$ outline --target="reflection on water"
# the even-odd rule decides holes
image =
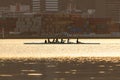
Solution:
[[[48,68],[53,68],[57,66],[54,65],[47,65]]]
[[[103,67],[104,69],[105,65],[98,65],[100,66],[97,66],[102,68]]]
[[[65,78],[55,78],[52,80],[65,80]]]
[[[65,74],[70,74],[70,72],[68,71],[66,71]]]
[[[0,74],[0,77],[12,77],[14,75],[6,74]]]
[[[39,73],[29,73],[26,75],[31,76],[40,76],[44,74]]]
[[[116,57],[117,58],[86,58],[88,57],[84,58],[80,57],[82,58],[71,58],[73,59],[65,58],[52,58],[34,59],[0,59],[0,64],[4,64],[4,66],[2,65],[0,65],[0,80],[120,80],[120,75],[119,77],[120,72],[120,68],[119,63],[120,65],[120,59]]]
[[[99,71],[100,74],[104,74],[106,72],[104,71]]]
[[[91,80],[96,78],[94,77],[90,77]]]
[[[120,67],[120,64],[116,64],[117,67]]]
[[[33,65],[31,64],[37,64],[33,62],[28,62],[30,63],[23,63],[26,64],[31,65],[29,64]]]
[[[23,72],[35,72],[37,70],[20,70]]]
[[[109,69],[107,70],[113,71],[113,69]]]
[[[61,72],[60,71],[56,71],[55,74],[60,74]]]

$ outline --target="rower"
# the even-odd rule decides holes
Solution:
[[[58,43],[59,42],[57,37],[56,39],[56,43]]]
[[[51,43],[49,37],[48,39],[48,43]]]
[[[47,40],[45,40],[45,43],[47,43]]]
[[[76,42],[78,45],[79,41],[79,40],[78,37]]]
[[[67,43],[69,43],[69,39],[70,40],[68,37]]]
[[[61,39],[61,43],[64,43],[64,41],[62,37]]]

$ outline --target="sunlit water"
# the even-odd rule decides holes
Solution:
[[[44,57],[120,57],[120,39],[84,39],[78,40],[82,42],[101,43],[100,45],[96,45],[92,44],[89,45],[85,44],[60,44],[62,45],[56,44],[51,45],[47,44],[31,45],[26,45],[23,43],[28,42],[44,42],[43,40],[39,39],[18,39],[20,40],[16,39],[1,39],[0,42],[0,57],[6,57],[8,58],[15,57],[19,58],[24,57],[43,58]],[[73,42],[76,40],[70,40]]]
[[[104,57],[98,58],[90,58],[86,57],[82,58],[81,57],[79,58],[51,58],[33,59],[28,59],[24,58],[20,59],[0,59],[0,80],[120,80],[120,66],[119,57],[114,58],[112,57],[102,58]]]
[[[80,41],[82,42],[101,43],[100,45],[96,45],[92,44],[89,45],[85,44],[64,44],[58,45],[59,44],[49,45],[50,44],[27,45],[23,44],[26,42],[44,42],[43,40],[37,39],[18,39],[20,40],[12,39],[3,39],[5,40],[0,40],[0,80],[120,80],[120,40],[118,39],[81,39]],[[74,42],[76,40],[70,40]]]

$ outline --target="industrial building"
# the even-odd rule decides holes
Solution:
[[[23,4],[25,5],[29,5],[30,7],[30,12],[41,13],[56,13],[54,12],[63,13],[78,13],[82,15],[84,17],[91,18],[95,17],[93,18],[112,18],[114,22],[119,23],[120,21],[120,16],[119,18],[120,14],[119,15],[120,11],[120,0],[14,0],[10,1],[8,0],[4,0],[4,2],[3,0],[1,4],[0,2],[0,12],[6,12],[11,8],[13,8],[13,6],[9,6],[9,5],[13,5],[17,3]]]
[[[32,0],[32,12],[34,12],[39,13],[41,10],[41,0]]]
[[[120,23],[120,0],[106,0],[105,4],[106,8],[105,10],[106,12],[106,16],[111,18],[116,22]]]
[[[25,13],[30,12],[30,5],[26,5],[18,3],[17,3],[13,5],[10,5],[9,12],[27,12]]]
[[[14,4],[8,7],[6,7],[5,10],[3,10],[4,8],[0,7],[1,11],[7,11],[9,11],[2,15],[5,15],[5,18],[16,18],[16,26],[14,29],[15,32],[26,33],[31,33],[30,35],[33,33],[38,36],[48,36],[53,35],[51,36],[59,35],[72,34],[76,34],[80,35],[87,34],[120,34],[120,23],[119,25],[120,19],[120,1],[118,0],[30,0],[31,4],[19,4],[21,3]],[[28,6],[30,5],[31,7]]]
[[[95,17],[104,18],[109,18],[113,19],[114,22],[119,23],[120,23],[120,0],[95,0]]]
[[[68,8],[71,8],[69,7],[73,5],[69,5],[71,1],[69,0],[32,0],[32,10],[33,12],[42,13],[46,13],[47,12],[52,13],[50,12],[55,13],[53,12],[66,13],[68,10]]]
[[[0,16],[1,18],[4,13],[8,13],[9,11],[9,7],[0,7]]]
[[[13,5],[17,3],[28,5],[32,6],[30,7],[30,11],[35,12],[43,13],[46,12],[56,12],[63,13],[78,12],[84,16],[93,17],[99,18],[103,18],[107,17],[108,18],[112,18],[115,22],[119,23],[117,22],[120,22],[120,16],[119,18],[120,14],[119,15],[120,11],[120,0],[11,0],[13,1],[9,0],[3,0],[1,4],[0,2],[0,6],[1,12],[3,12],[8,11],[9,7],[9,5]]]
[[[58,7],[59,3],[59,0],[45,0],[45,11],[59,11],[59,5]]]

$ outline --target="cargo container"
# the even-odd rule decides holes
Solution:
[[[1,27],[4,27],[6,33],[9,33],[10,31],[14,31],[15,28],[16,28],[16,21],[17,21],[17,18],[7,18],[7,17],[3,19],[3,18],[0,18],[0,25]],[[0,28],[0,29],[2,29],[2,28]],[[1,31],[1,30],[0,31]]]

